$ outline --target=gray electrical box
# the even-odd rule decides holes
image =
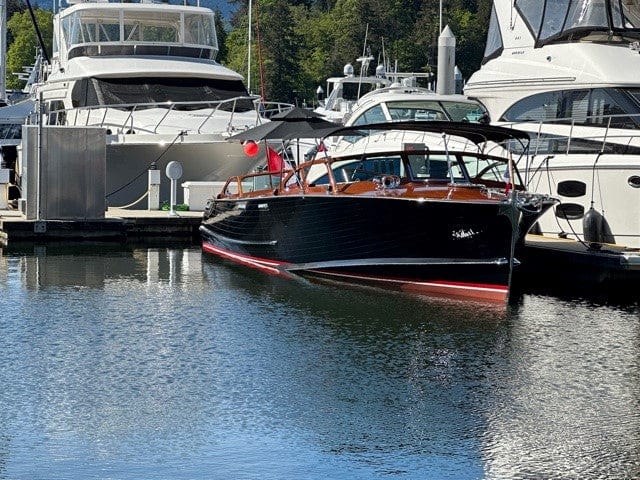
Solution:
[[[30,220],[38,219],[47,220],[99,219],[104,218],[106,207],[106,132],[104,128],[86,127],[41,127],[42,138],[39,139],[39,126],[23,126],[22,158],[20,167],[22,178],[22,195],[26,200],[26,217]]]

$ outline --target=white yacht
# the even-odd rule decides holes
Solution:
[[[345,117],[349,115],[353,107],[362,96],[376,89],[389,86],[392,82],[386,78],[381,73],[384,67],[377,71],[378,75],[374,76],[367,75],[363,66],[363,72],[359,75],[354,75],[354,66],[348,62],[343,69],[344,76],[330,77],[326,81],[326,91],[319,89],[319,106],[314,111],[330,121],[338,123],[343,123]],[[325,95],[326,93],[326,98],[320,98]]]
[[[380,123],[416,121],[446,121],[480,123],[489,123],[489,117],[483,105],[476,100],[457,94],[443,95],[426,88],[414,86],[404,86],[396,83],[386,87],[380,87],[360,97],[358,101],[354,103],[342,119],[345,126],[356,126]],[[309,159],[322,150],[319,145],[317,139],[309,140],[297,141],[300,146],[300,150],[305,153],[305,159]],[[331,144],[323,143],[323,149],[348,148],[353,137],[342,137],[329,140]]]
[[[396,67],[393,71],[388,68],[388,61],[379,64],[376,68],[375,75],[371,76],[368,72],[369,64],[373,60],[373,56],[364,56],[357,59],[361,64],[360,73],[356,75],[353,65],[349,63],[345,65],[342,77],[331,77],[327,79],[326,92],[319,87],[318,91],[319,97],[326,94],[326,99],[319,98],[319,105],[314,111],[326,119],[338,123],[345,123],[361,98],[377,90],[394,86],[417,87],[419,79],[423,81],[430,81],[432,73],[412,72],[398,72]]]
[[[540,233],[586,241],[596,247],[603,242],[640,249],[640,76],[640,2],[636,0],[494,0],[483,65],[465,85],[465,94],[481,101],[487,109],[493,123],[510,125],[531,132],[533,160],[527,165],[518,167],[526,177],[529,190],[550,194],[561,199],[561,203],[539,220]]]
[[[102,0],[68,0],[69,5],[55,14],[53,53],[45,80],[33,86],[35,98],[42,98],[48,125],[98,126],[106,129],[107,166],[107,205],[114,206],[133,204],[138,208],[145,208],[147,186],[147,170],[154,167],[162,170],[161,201],[169,199],[170,183],[163,173],[167,163],[174,160],[182,164],[183,174],[180,181],[216,181],[247,172],[259,162],[259,158],[245,155],[241,145],[225,141],[227,137],[264,121],[256,98],[248,94],[241,75],[215,62],[218,49],[213,10],[201,7],[142,1],[138,3],[112,3]]]
[[[488,114],[480,103],[463,95],[442,95],[425,88],[396,85],[377,89],[363,96],[354,106],[350,114],[345,117],[345,126],[355,126],[376,123],[400,121],[446,121],[488,123]]]

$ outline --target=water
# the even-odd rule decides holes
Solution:
[[[4,252],[0,259],[0,479],[423,479],[640,478],[640,309],[634,300],[619,304],[523,291],[508,308],[416,298],[396,294],[279,279],[203,257],[198,249],[79,247],[67,250],[50,246]]]

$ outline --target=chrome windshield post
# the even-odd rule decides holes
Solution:
[[[451,184],[455,183],[453,175],[451,158],[448,146],[447,138],[445,133],[442,133],[442,135],[444,146],[447,162],[448,173],[450,180]]]

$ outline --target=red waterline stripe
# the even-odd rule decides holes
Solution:
[[[316,270],[317,273],[327,276],[347,278],[371,282],[386,283],[394,284],[399,286],[401,290],[413,292],[430,292],[443,294],[456,297],[471,297],[482,298],[497,301],[505,301],[508,295],[508,287],[500,285],[491,285],[457,282],[437,281],[423,282],[391,278],[362,275],[337,273],[320,270]]]
[[[506,299],[508,294],[508,287],[500,285],[480,284],[438,280],[426,282],[421,282],[412,280],[343,273],[338,273],[317,269],[317,273],[328,276],[348,278],[381,283],[390,283],[398,285],[404,290],[411,291],[420,291],[442,293],[454,296],[470,296],[491,299],[501,301]],[[234,253],[207,243],[203,242],[202,247],[205,251],[266,272],[277,275],[289,275],[280,268],[290,264],[286,262],[280,262]]]
[[[237,254],[230,251],[213,246],[209,243],[203,242],[202,247],[205,251],[251,267],[256,268],[271,274],[280,275],[286,275],[288,274],[278,267],[288,265],[283,262],[277,262],[260,258]]]

